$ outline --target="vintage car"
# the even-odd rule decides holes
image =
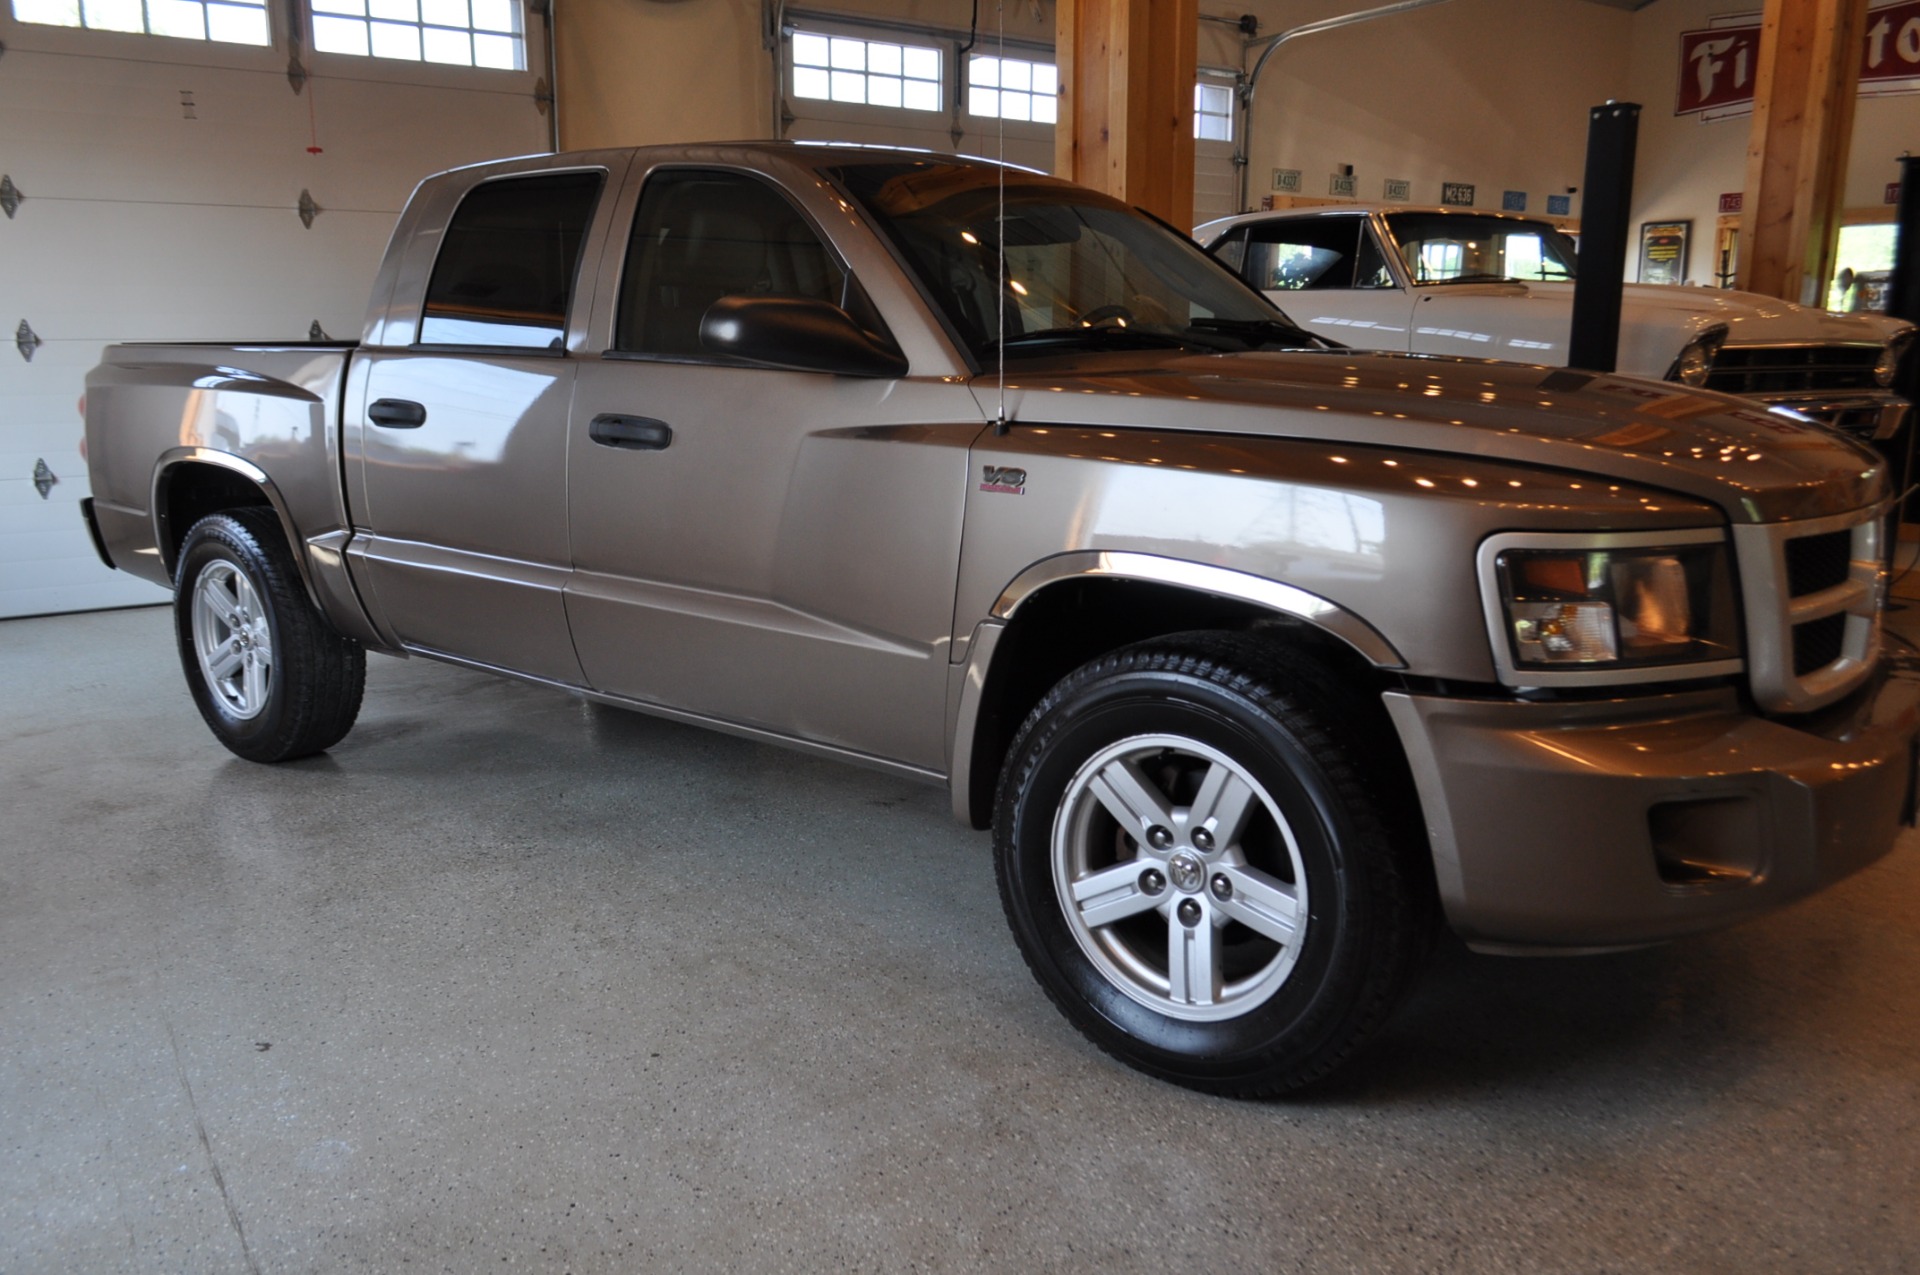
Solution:
[[[1503,359],[1558,366],[1567,362],[1576,261],[1574,242],[1550,222],[1484,210],[1394,206],[1345,206],[1255,213],[1203,223],[1194,237],[1307,329],[1356,348]],[[1891,439],[1909,409],[1890,388],[1915,328],[1880,314],[1832,314],[1751,293],[1692,287],[1628,284],[1624,290],[1617,370],[1727,392],[1791,408],[1867,440]]]
[[[279,762],[339,744],[359,712],[368,651],[441,660],[946,786],[959,819],[993,831],[1000,890],[1016,940],[1045,992],[1100,1046],[1149,1073],[1217,1093],[1266,1095],[1326,1076],[1379,1027],[1423,960],[1436,921],[1489,951],[1568,951],[1645,944],[1736,922],[1809,894],[1884,855],[1911,814],[1920,689],[1907,648],[1884,633],[1887,467],[1852,439],[1724,395],[1630,377],[1339,349],[1300,330],[1183,235],[1103,194],[975,161],[876,149],[734,144],[546,155],[457,170],[424,181],[400,218],[358,342],[112,346],[87,383],[92,526],[108,564],[172,586],[184,679],[213,735],[242,758]],[[774,833],[742,854],[792,854]]]

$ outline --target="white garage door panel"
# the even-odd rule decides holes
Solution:
[[[531,101],[536,73],[507,73],[308,54],[309,90],[295,96],[286,78],[287,47],[256,49],[0,22],[7,44],[0,73],[0,164],[26,196],[14,218],[0,221],[0,277],[6,281],[0,343],[0,617],[152,602],[166,592],[100,565],[76,508],[88,489],[76,403],[105,343],[132,340],[304,341],[315,319],[334,338],[358,338],[373,278],[401,206],[421,177],[458,164],[546,149],[548,124]],[[27,363],[12,349],[13,328],[24,318],[44,342]],[[60,480],[44,501],[31,484],[33,465],[43,458]],[[302,188],[322,209],[309,230],[296,214]],[[537,68],[545,55],[535,44],[528,53]],[[189,120],[181,92],[193,96]]]
[[[43,340],[304,340],[313,318],[332,336],[358,337],[372,280],[392,229],[391,213],[322,213],[308,231],[293,212],[276,209],[133,204],[89,201],[62,205],[58,219],[24,207],[13,223],[0,223],[0,235],[22,243],[22,291],[32,298],[24,315]]]

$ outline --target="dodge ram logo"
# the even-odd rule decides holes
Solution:
[[[1019,468],[983,465],[983,478],[979,488],[983,492],[1014,494],[1023,494],[1026,480],[1026,470]]]

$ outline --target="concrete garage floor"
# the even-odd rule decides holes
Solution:
[[[986,839],[950,822],[941,792],[430,663],[375,660],[362,724],[330,756],[271,770],[233,759],[205,731],[184,691],[163,609],[0,623],[0,1271],[659,1270],[1908,1271],[1920,1251],[1920,838],[1829,894],[1734,931],[1630,955],[1543,961],[1478,957],[1449,945],[1376,1046],[1332,1084],[1274,1104],[1212,1100],[1136,1076],[1081,1042],[1027,975],[1000,916]]]

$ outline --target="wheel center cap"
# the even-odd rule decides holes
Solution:
[[[1169,859],[1167,867],[1169,877],[1178,890],[1188,894],[1198,893],[1203,887],[1206,877],[1205,867],[1197,857],[1185,850],[1176,854]]]

